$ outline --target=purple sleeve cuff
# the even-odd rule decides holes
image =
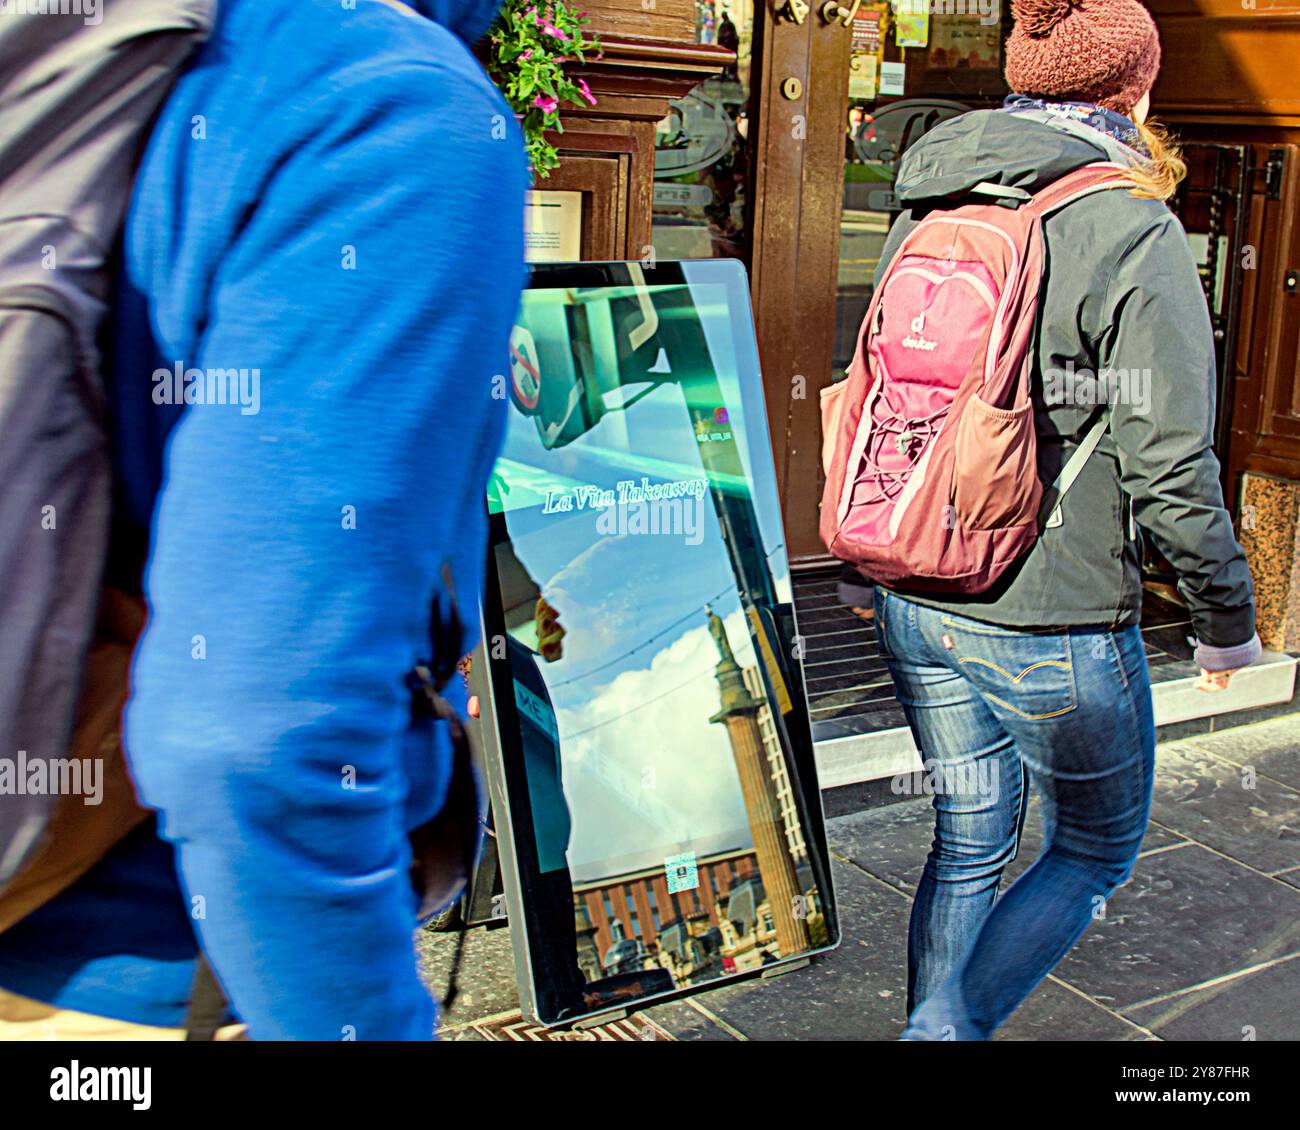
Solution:
[[[1262,646],[1257,633],[1246,643],[1229,647],[1218,647],[1198,642],[1195,651],[1195,660],[1203,670],[1214,672],[1237,669],[1248,665],[1258,659],[1262,653]]]
[[[871,608],[873,599],[873,587],[869,581],[864,578],[859,582],[842,576],[837,585],[837,598],[840,604],[851,607]]]

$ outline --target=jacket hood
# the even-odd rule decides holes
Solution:
[[[465,43],[472,45],[487,31],[501,7],[501,0],[404,0],[414,9],[453,33]]]
[[[962,196],[981,181],[1033,191],[1086,164],[1105,160],[1127,165],[1139,159],[1136,153],[1103,132],[1083,126],[1075,133],[1026,113],[1014,113],[1003,110],[970,111],[939,125],[910,147],[901,161],[895,187],[897,198],[910,205],[924,200]]]

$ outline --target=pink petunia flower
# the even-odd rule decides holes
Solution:
[[[540,94],[533,99],[533,105],[543,110],[544,113],[550,113],[555,111],[558,107],[558,102],[556,98]]]
[[[576,80],[576,84],[582,97],[592,106],[596,105],[597,100],[591,91],[586,81],[580,78]]]

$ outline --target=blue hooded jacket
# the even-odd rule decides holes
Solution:
[[[0,984],[37,999],[142,1023],[179,1025],[194,958],[193,925],[236,1011],[259,1039],[430,1039],[435,1007],[416,973],[407,831],[437,812],[445,792],[450,749],[442,731],[412,724],[405,673],[427,653],[430,598],[446,601],[445,575],[471,622],[484,563],[486,479],[499,444],[506,406],[492,395],[523,281],[522,208],[527,177],[520,136],[506,104],[466,48],[490,24],[496,1],[413,0],[420,15],[383,0],[221,0],[214,34],[169,97],[145,155],[127,224],[113,382],[121,522],[150,529],[145,587],[151,615],[136,656],[125,737],[140,798],[157,812],[161,843],[148,825],[62,896],[0,938]],[[238,370],[239,403],[176,402],[167,372]]]

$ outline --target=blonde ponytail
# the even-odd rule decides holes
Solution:
[[[1130,191],[1133,196],[1164,201],[1170,199],[1187,173],[1187,166],[1181,155],[1180,148],[1160,123],[1150,121],[1136,123],[1137,130],[1150,155],[1150,160],[1134,166],[1127,174],[1136,186]]]

